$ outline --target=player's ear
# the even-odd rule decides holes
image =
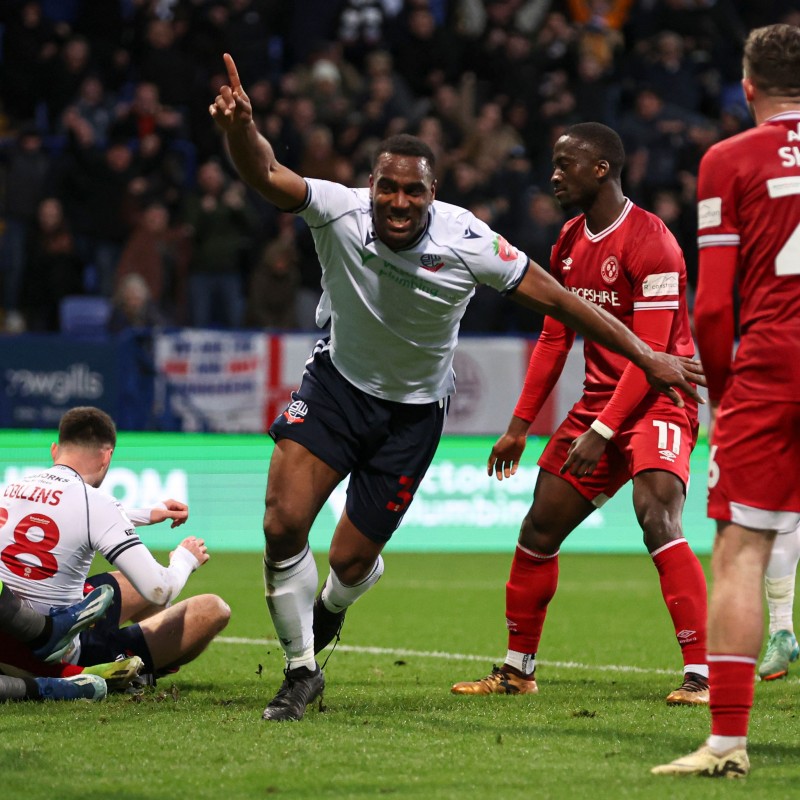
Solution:
[[[610,169],[610,165],[608,161],[604,159],[601,159],[596,162],[595,167],[595,173],[598,178],[605,178],[608,174]]]
[[[438,182],[434,179],[431,185],[431,194],[432,200],[435,199],[438,186]]]
[[[754,96],[755,88],[753,83],[751,79],[747,77],[744,77],[741,82],[746,100],[748,103],[752,103]]]

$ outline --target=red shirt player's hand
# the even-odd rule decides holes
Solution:
[[[568,471],[574,476],[579,477],[593,473],[606,448],[608,441],[600,434],[591,428],[573,441],[569,449],[567,457],[560,470],[560,475]]]
[[[491,476],[494,471],[498,480],[511,477],[517,472],[519,462],[526,445],[528,429],[531,423],[513,415],[506,432],[500,436],[493,447],[487,463],[487,474]]]

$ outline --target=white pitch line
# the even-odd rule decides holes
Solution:
[[[387,648],[339,644],[336,649],[341,652],[402,657],[414,657],[464,661],[499,662],[503,657],[452,653],[440,651],[423,651],[398,648]],[[645,674],[675,675],[680,669],[671,670],[652,668],[644,668],[627,665],[598,665],[569,661],[554,661],[537,659],[537,664],[569,669],[589,669],[604,672],[621,672]],[[279,641],[272,639],[255,639],[239,637],[216,637],[214,641],[222,643],[258,646],[279,646]]]

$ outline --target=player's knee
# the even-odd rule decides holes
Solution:
[[[529,510],[522,522],[519,537],[519,544],[528,549],[541,553],[549,554],[557,551],[561,542],[560,537],[543,522],[533,511]]]
[[[373,554],[343,553],[332,549],[329,555],[329,564],[331,569],[342,584],[349,586],[354,586],[363,580],[372,570],[375,564],[375,558]]]
[[[267,506],[263,522],[263,529],[268,550],[274,548],[281,550],[286,546],[302,541],[303,537],[308,534],[308,526],[290,507],[281,503],[276,503]]]
[[[662,508],[651,508],[645,510],[638,518],[643,532],[643,541],[649,552],[659,548],[682,537],[683,535],[680,518],[675,518]]]
[[[228,604],[219,596],[212,594],[204,594],[191,599],[195,600],[197,614],[204,620],[204,624],[209,633],[214,636],[224,629],[228,624],[231,614],[231,610]]]

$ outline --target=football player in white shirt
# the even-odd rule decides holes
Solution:
[[[368,188],[350,189],[335,183],[304,178],[279,163],[271,145],[256,129],[249,100],[230,55],[224,54],[229,79],[208,110],[224,134],[236,168],[244,180],[278,208],[300,214],[311,228],[322,269],[323,296],[316,317],[321,327],[330,319],[331,337],[319,343],[307,365],[300,388],[269,431],[276,443],[269,467],[264,524],[266,547],[264,574],[269,611],[286,656],[285,681],[262,715],[265,720],[297,720],[324,689],[324,677],[314,655],[338,636],[346,609],[378,580],[384,569],[380,553],[400,522],[434,454],[444,424],[449,396],[454,390],[452,362],[460,320],[477,284],[485,283],[544,314],[550,314],[584,335],[627,357],[647,374],[649,382],[681,404],[673,385],[699,399],[691,383],[704,383],[699,363],[654,352],[614,318],[570,292],[465,209],[435,200],[434,155],[421,140],[404,134],[380,144]],[[334,532],[329,553],[330,572],[315,602],[318,574],[307,543],[310,526],[335,486],[349,474],[346,508]]]
[[[75,665],[86,666],[110,662],[123,652],[142,658],[144,672],[153,674],[173,669],[194,659],[227,624],[231,609],[217,595],[203,594],[171,605],[194,570],[209,559],[203,540],[189,535],[172,551],[168,568],[158,563],[137,535],[133,521],[114,497],[99,488],[108,471],[116,442],[116,428],[107,413],[92,407],[77,407],[65,413],[60,422],[58,440],[51,448],[53,467],[6,486],[0,495],[0,580],[33,609],[44,613],[80,602],[86,587],[112,586],[114,599],[105,618],[76,638],[74,649],[65,659]],[[172,518],[174,526],[184,523],[189,513],[185,505],[171,500],[152,509],[131,512],[137,522],[147,524]],[[12,643],[2,638],[3,659],[38,674],[49,674],[31,663],[30,652],[15,652]],[[119,571],[87,577],[92,560],[98,551]],[[119,628],[132,619],[137,623]]]

